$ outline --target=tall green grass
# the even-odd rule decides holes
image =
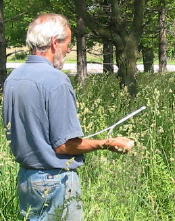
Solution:
[[[128,94],[126,89],[120,90],[118,82],[114,75],[98,75],[90,76],[86,83],[83,87],[76,83],[76,79],[72,79],[77,94],[80,119],[86,135],[93,133],[111,125],[127,114],[140,107],[146,105],[147,109],[139,115],[128,121],[119,127],[114,129],[112,135],[113,137],[121,135],[130,137],[134,139],[137,144],[131,153],[124,155],[111,152],[104,150],[87,154],[85,165],[78,170],[81,177],[85,217],[85,221],[156,221],[160,220],[165,221],[175,221],[175,143],[174,139],[175,135],[175,92],[174,88],[175,78],[175,74],[167,74],[163,75],[142,73],[138,77],[139,92],[136,98],[131,98]],[[20,220],[19,215],[18,201],[16,191],[16,176],[18,167],[10,153],[9,144],[5,138],[5,133],[1,122],[0,131],[0,172],[0,221],[15,221]],[[105,138],[109,136],[106,132],[95,138]]]

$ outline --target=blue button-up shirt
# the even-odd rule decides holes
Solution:
[[[83,164],[83,155],[72,156],[68,155],[60,155],[55,152],[55,148],[63,144],[68,140],[72,138],[83,136],[83,134],[77,114],[75,94],[69,79],[64,73],[54,68],[52,64],[46,59],[44,57],[32,55],[28,57],[28,59],[25,64],[14,70],[5,81],[4,94],[4,120],[7,130],[7,135],[11,141],[11,145],[12,151],[17,160],[23,167],[40,169],[65,168],[69,168],[74,169]]]

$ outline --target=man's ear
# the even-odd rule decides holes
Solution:
[[[56,38],[52,37],[51,40],[51,49],[54,53],[56,49],[56,47],[58,43],[57,41],[58,41]]]

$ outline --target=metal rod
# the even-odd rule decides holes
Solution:
[[[132,117],[136,115],[142,111],[146,109],[146,106],[142,106],[142,107],[135,111],[131,113],[117,122],[111,126],[100,131],[93,134],[89,135],[83,138],[89,138],[102,133],[109,130],[109,134],[112,133],[113,129],[120,124],[121,124]]]

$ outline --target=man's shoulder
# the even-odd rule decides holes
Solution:
[[[48,76],[43,83],[47,86],[56,88],[57,87],[64,84],[71,84],[68,76],[63,72],[54,68],[53,68],[51,72],[50,72]]]
[[[13,70],[6,80],[6,81],[11,80],[27,80],[37,84],[45,87],[48,88],[48,89],[53,87],[54,88],[62,84],[70,84],[70,81],[68,76],[63,72],[62,71],[55,68],[53,66],[46,63],[39,64],[37,63],[26,63]]]

